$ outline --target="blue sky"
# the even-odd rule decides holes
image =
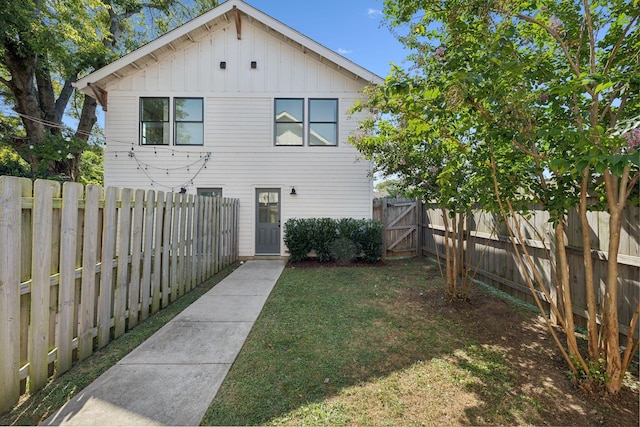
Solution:
[[[382,7],[382,0],[243,0],[248,4],[328,48],[339,53],[352,61],[384,78],[388,74],[391,62],[401,66],[408,53],[383,24]]]

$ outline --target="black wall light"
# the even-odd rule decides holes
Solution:
[[[297,193],[295,187],[292,187],[291,190],[290,195],[294,196],[298,194]]]
[[[225,61],[221,61],[219,65],[220,65],[220,69],[226,69],[227,63]]]

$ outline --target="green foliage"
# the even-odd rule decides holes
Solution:
[[[406,198],[412,198],[412,196],[406,188],[403,188],[403,185],[401,181],[397,179],[388,179],[376,184],[375,188],[378,192],[383,193],[382,197],[395,198],[399,197]]]
[[[357,247],[355,243],[351,240],[347,238],[343,237],[339,237],[331,243],[329,247],[332,258],[336,260],[340,264],[345,265],[350,263],[355,260],[358,254]]]
[[[358,230],[358,232],[354,240],[362,252],[362,260],[366,262],[376,262],[381,259],[383,247],[383,225],[378,221],[371,219],[369,220],[362,220]]]
[[[284,242],[288,249],[291,261],[298,262],[306,259],[309,253],[313,249],[312,232],[315,220],[314,219],[292,218],[286,221],[285,226]]]
[[[606,370],[606,360],[602,358],[598,358],[597,360],[587,360],[587,366],[588,370],[586,372],[583,366],[579,361],[577,357],[573,356],[572,355],[571,360],[575,370],[568,372],[569,377],[577,384],[587,388],[594,386],[602,390],[611,379]]]
[[[102,148],[95,148],[93,149],[84,151],[82,154],[79,169],[80,176],[78,181],[85,185],[92,184],[103,185],[104,179],[103,152]]]
[[[337,222],[331,218],[317,218],[315,221],[312,231],[311,239],[313,247],[319,260],[323,262],[332,260],[330,245],[338,237]]]
[[[307,258],[309,253],[314,250],[319,260],[324,262],[336,259],[340,261],[343,256],[350,259],[361,256],[362,260],[368,262],[375,262],[381,259],[382,251],[382,225],[374,220],[346,218],[337,220],[329,218],[292,218],[286,221],[284,240],[289,252],[291,261],[298,262]],[[347,256],[351,249],[356,253],[354,257]]]
[[[29,165],[16,153],[9,147],[0,144],[0,175],[7,175],[21,177],[30,177]]]

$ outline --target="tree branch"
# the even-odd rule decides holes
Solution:
[[[634,16],[630,21],[624,30],[617,42],[614,46],[603,70],[603,75],[607,72],[611,66],[616,55],[623,41],[626,37],[628,32],[638,18],[638,16]]]
[[[517,17],[525,21],[541,27],[555,39],[560,46],[571,68],[576,76],[580,76],[581,72],[579,65],[574,62],[571,57],[568,48],[560,36],[558,32],[536,19],[521,13],[516,13],[516,17]]]
[[[592,18],[589,5],[587,0],[583,0],[583,5],[587,27],[587,30],[589,38],[589,44],[590,54],[589,58],[590,66],[590,71],[592,74],[596,73],[595,37],[594,35]]]
[[[56,120],[61,122],[67,105],[73,93],[74,89],[72,84],[77,78],[77,72],[74,75],[66,79],[63,87],[55,103],[55,116]]]

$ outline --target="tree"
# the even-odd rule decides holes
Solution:
[[[384,198],[385,197],[393,198],[402,197],[406,197],[408,198],[412,196],[403,190],[401,182],[396,179],[387,179],[376,184],[375,189],[379,192],[385,194]]]
[[[639,131],[640,103],[640,33],[638,1],[530,1],[385,0],[385,13],[392,27],[409,29],[402,39],[413,51],[414,72],[393,71],[383,86],[375,89],[367,108],[385,107],[379,113],[395,114],[402,129],[390,132],[402,142],[412,138],[420,142],[405,154],[426,153],[418,169],[424,171],[435,153],[436,165],[463,164],[475,185],[467,187],[482,193],[483,207],[500,212],[508,226],[535,201],[550,212],[556,238],[555,266],[557,287],[562,291],[557,306],[549,296],[551,308],[565,334],[567,344],[563,345],[547,317],[549,329],[575,377],[590,385],[604,385],[611,394],[620,391],[623,375],[639,344],[631,332],[622,354],[619,341],[617,299],[618,277],[617,257],[620,240],[621,214],[640,177]],[[585,283],[588,312],[588,353],[583,355],[578,346],[573,321],[569,275],[564,238],[567,211],[575,206],[579,210],[583,232]],[[596,305],[587,212],[592,194],[601,200],[600,207],[611,214],[606,287],[602,309]],[[360,146],[385,136],[389,123],[374,119],[366,124]],[[518,259],[533,270],[529,283],[535,297],[536,283],[548,295],[548,290],[528,253],[522,252]],[[456,179],[450,187],[438,188],[436,196],[445,201],[442,191],[447,189],[453,198],[467,186]],[[441,186],[462,173],[447,174],[445,165],[434,181]],[[517,226],[509,228],[514,251],[521,251],[515,242],[522,239]],[[639,305],[629,327],[632,332],[636,328],[640,311]],[[386,167],[390,162],[377,148],[374,152]],[[442,153],[432,147],[448,146]],[[600,326],[596,321],[598,314],[603,317]],[[406,121],[410,115],[416,124]]]
[[[15,150],[30,165],[32,175],[77,180],[81,154],[88,147],[87,142],[96,121],[96,100],[85,95],[76,119],[77,123],[75,130],[71,130],[62,122],[74,91],[72,84],[79,76],[106,65],[109,61],[144,43],[148,37],[154,37],[217,4],[216,0],[192,0],[188,7],[178,0],[26,0],[20,1],[0,0],[0,89],[5,103],[12,104],[22,120],[22,127],[12,138],[11,144]]]

